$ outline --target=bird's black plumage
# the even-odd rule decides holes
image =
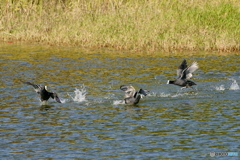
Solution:
[[[136,92],[135,88],[133,86],[129,86],[124,85],[120,86],[120,89],[124,91],[125,91],[125,100],[124,98],[125,104],[129,104],[131,105],[139,103],[139,102],[143,95],[146,96],[148,96],[146,95],[150,92],[149,91],[141,89],[140,90]]]
[[[49,101],[47,100],[51,97],[53,99],[55,99],[58,103],[62,103],[61,102],[57,94],[56,93],[47,91],[47,86],[45,86],[43,87],[37,84],[36,84],[29,82],[23,81],[21,80],[22,83],[33,86],[35,90],[39,95],[40,93],[40,98],[42,102],[45,101]]]
[[[177,85],[179,86],[188,88],[194,86],[192,85],[196,85],[197,84],[190,80],[191,76],[192,78],[192,73],[198,69],[199,67],[197,62],[193,62],[188,68],[187,63],[187,62],[188,61],[184,60],[183,61],[180,65],[177,70],[177,79],[175,80],[170,80],[166,83],[168,84],[172,84]]]

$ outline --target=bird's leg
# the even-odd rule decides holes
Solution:
[[[190,87],[195,91],[196,91],[198,90],[193,87]]]
[[[181,90],[185,89],[186,88],[188,87],[182,87]]]

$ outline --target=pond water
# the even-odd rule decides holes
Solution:
[[[45,47],[41,46],[6,44],[1,46],[0,53],[1,77],[0,81],[1,93],[0,122],[1,126],[0,131],[0,159],[181,159],[210,159],[210,151],[222,152],[228,151],[240,153],[240,127],[239,123],[240,117],[239,112],[240,108],[240,68],[238,55],[221,56],[202,54],[197,55],[193,54],[178,56],[165,56],[146,54],[139,54],[117,53],[113,51],[90,51],[86,49]],[[189,64],[196,60],[200,67],[193,75],[193,80],[197,85],[192,89],[181,89],[177,86],[166,84],[167,80],[174,80],[176,76],[176,69],[184,58]],[[133,106],[123,104],[124,92],[119,89],[122,84],[135,86],[136,90],[142,88],[150,91],[149,95],[140,100],[139,104]],[[39,98],[31,86],[23,84],[20,80],[30,81],[42,85],[47,85],[50,91],[56,92],[63,103],[58,103],[50,99],[47,105],[41,105]],[[237,159],[239,157],[230,157]],[[228,157],[220,157],[225,159]]]

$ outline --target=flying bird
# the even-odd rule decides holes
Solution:
[[[125,91],[125,96],[124,98],[125,104],[129,104],[131,105],[139,103],[140,99],[144,96],[148,96],[146,95],[150,92],[149,91],[141,89],[140,90],[136,92],[135,88],[132,86],[121,85],[120,88],[123,91]]]
[[[183,61],[179,67],[178,66],[177,73],[177,79],[173,81],[174,80],[168,80],[167,84],[172,84],[180,86],[183,88],[192,88],[193,85],[195,85],[197,84],[190,80],[192,77],[192,73],[198,69],[199,67],[197,62],[193,62],[188,68],[187,63],[187,62],[188,61],[184,60]]]
[[[42,102],[47,102],[50,97],[53,99],[55,99],[58,103],[62,103],[61,102],[57,94],[53,92],[49,92],[47,89],[47,86],[45,86],[43,87],[37,84],[36,84],[29,82],[23,81],[21,80],[22,83],[33,86],[35,91],[36,91],[36,93],[40,94],[41,103]]]

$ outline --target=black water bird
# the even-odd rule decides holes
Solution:
[[[193,85],[196,85],[196,83],[194,83],[194,82],[190,80],[192,76],[192,73],[198,69],[199,67],[197,62],[193,62],[188,68],[186,60],[183,60],[183,61],[179,67],[178,66],[177,73],[177,79],[173,81],[174,80],[168,80],[167,84],[172,84],[180,86],[183,88],[192,88]]]
[[[141,89],[140,90],[136,92],[135,88],[132,86],[121,85],[120,88],[123,91],[125,91],[125,96],[124,98],[125,104],[131,104],[129,105],[137,104],[143,96],[148,96],[146,95],[150,92],[149,91]]]
[[[55,99],[58,103],[62,103],[61,102],[57,94],[56,93],[47,91],[47,86],[45,86],[43,87],[37,84],[36,84],[29,82],[23,81],[21,80],[22,83],[33,86],[35,91],[39,94],[40,94],[41,102],[47,102],[50,97],[53,99]]]

